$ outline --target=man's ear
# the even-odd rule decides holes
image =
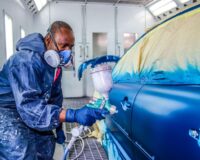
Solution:
[[[48,34],[47,34],[44,39],[44,40],[45,43],[47,50],[50,45],[51,41],[50,35]]]

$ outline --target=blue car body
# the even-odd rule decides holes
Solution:
[[[118,147],[120,143],[123,150],[124,157],[128,156],[131,159],[155,159],[170,160],[174,159],[189,160],[189,159],[196,160],[200,159],[200,148],[196,140],[189,136],[189,130],[194,130],[198,131],[200,126],[200,110],[199,106],[200,102],[200,85],[147,85],[123,83],[119,83],[115,84],[110,94],[110,102],[117,107],[119,114],[114,115],[109,119],[107,121],[107,125],[111,133],[118,142]],[[127,108],[123,107],[124,104]]]
[[[153,47],[157,48],[161,45],[162,37],[167,32],[169,41],[173,41],[174,38],[180,38],[175,45],[180,45],[185,46],[181,43],[185,32],[182,34],[169,36],[172,31],[171,26],[175,27],[183,20],[182,26],[191,19],[190,15],[195,15],[196,18],[200,16],[200,4],[178,14],[155,27],[140,38],[124,56],[120,60],[115,67],[113,71],[113,76],[114,84],[109,96],[111,104],[117,107],[118,113],[111,116],[106,120],[109,134],[119,153],[121,159],[136,159],[181,160],[200,160],[200,154],[199,138],[200,132],[200,76],[199,62],[198,58],[200,54],[200,44],[186,50],[184,54],[172,54],[170,60],[170,51],[178,50],[182,47],[170,49],[171,46],[165,46],[168,50],[168,54],[160,54],[158,49],[158,57],[155,56],[154,51],[148,52]],[[155,41],[155,46],[146,47],[158,32],[154,30],[163,29],[163,27],[167,28],[161,37],[159,33],[160,41]],[[189,43],[192,41],[200,40],[199,30],[193,30],[189,40],[183,41]],[[193,18],[189,26],[191,27],[196,22]],[[187,65],[184,65],[179,59],[187,61]],[[144,46],[138,50],[140,43]],[[171,44],[173,46],[172,42],[166,42],[166,44]],[[145,49],[147,49],[147,53],[143,54]],[[162,71],[158,66],[161,66]]]

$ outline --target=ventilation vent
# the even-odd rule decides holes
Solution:
[[[28,10],[33,14],[37,14],[38,12],[38,10],[34,1],[35,0],[22,0]]]
[[[191,0],[181,5],[179,5],[175,8],[171,9],[171,10],[157,16],[156,17],[156,18],[158,21],[168,18],[181,11],[184,10],[184,9],[189,7],[189,8],[195,5],[200,2],[200,0]]]

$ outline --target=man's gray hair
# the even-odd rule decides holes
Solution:
[[[50,26],[47,31],[48,33],[47,34],[51,32],[51,34],[53,34],[54,35],[58,30],[59,32],[61,28],[66,28],[72,31],[73,31],[71,27],[68,23],[61,21],[56,21],[54,22],[50,25]]]

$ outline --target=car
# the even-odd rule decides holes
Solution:
[[[151,29],[138,39],[122,58],[117,63],[112,72],[113,79],[114,83],[112,89],[109,94],[110,103],[117,107],[118,113],[110,116],[106,120],[106,125],[111,142],[105,143],[106,149],[110,143],[118,154],[116,153],[119,159],[139,159],[184,160],[200,160],[200,26],[200,5],[198,4],[178,13],[172,17],[167,19]]]

